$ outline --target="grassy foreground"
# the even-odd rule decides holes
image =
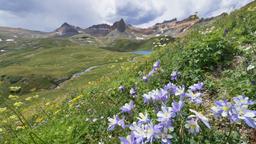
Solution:
[[[179,38],[165,46],[158,46],[156,51],[148,57],[138,58],[132,63],[123,63],[115,67],[111,74],[101,78],[88,85],[83,91],[67,96],[61,106],[55,106],[51,103],[46,104],[34,118],[28,120],[23,118],[18,109],[14,110],[2,110],[2,115],[6,115],[6,124],[1,129],[1,139],[3,143],[81,143],[119,143],[119,137],[128,135],[129,129],[122,130],[120,126],[114,131],[108,131],[108,117],[112,117],[115,114],[120,114],[120,107],[127,103],[132,99],[135,101],[135,107],[134,112],[130,115],[125,115],[127,119],[124,123],[130,123],[138,117],[138,112],[143,112],[147,111],[152,117],[156,117],[152,108],[143,103],[143,99],[142,95],[154,89],[162,87],[170,81],[170,74],[174,71],[179,71],[181,75],[176,83],[178,85],[183,85],[187,87],[198,82],[203,82],[205,85],[204,90],[203,103],[199,105],[187,104],[191,107],[203,113],[207,113],[216,100],[225,99],[230,100],[235,96],[240,95],[244,95],[255,101],[256,84],[256,71],[254,67],[256,63],[256,3],[254,2],[249,5],[239,10],[212,21],[199,24],[189,31],[186,36]],[[226,119],[219,121],[215,119],[210,119],[211,129],[206,128],[202,125],[200,134],[196,135],[190,134],[183,125],[176,125],[172,134],[173,138],[171,139],[173,143],[239,143],[245,142],[250,143],[255,142],[255,130],[243,123],[239,124],[232,124]],[[152,64],[158,60],[161,62],[161,66],[155,74],[145,83],[141,78],[148,73],[152,67]],[[137,98],[130,98],[129,90],[135,86],[137,90]],[[117,88],[122,85],[125,86],[125,92],[120,92]],[[184,112],[187,116],[189,110],[185,108]],[[255,110],[255,105],[251,105],[250,109]],[[176,124],[180,124],[182,120],[178,120]],[[54,107],[51,109],[45,109],[45,107]],[[7,123],[13,121],[12,125]]]

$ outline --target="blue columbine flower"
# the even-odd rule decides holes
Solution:
[[[136,139],[136,143],[148,143],[148,142],[152,143],[154,138],[155,137],[159,134],[160,130],[158,126],[157,125],[153,125],[153,124],[154,123],[150,122],[145,124],[137,123],[133,123],[130,127],[130,131],[131,129],[132,133]]]
[[[186,96],[190,99],[190,102],[197,104],[201,104],[202,102],[202,96],[201,98],[202,94],[203,93],[198,92],[194,92],[190,90],[189,89],[187,94],[186,92]]]
[[[124,92],[125,91],[125,87],[122,85],[121,86],[120,85],[118,89],[120,90],[118,91]]]
[[[211,128],[211,126],[210,126],[208,118],[205,117],[205,116],[198,112],[192,109],[189,109],[190,111],[191,112],[195,114],[196,115],[190,115],[189,118],[194,117],[198,118],[200,121],[204,123],[206,127]]]
[[[134,87],[130,89],[130,95],[134,97],[138,96],[137,95],[137,92],[136,87],[135,89]]]
[[[123,113],[127,112],[128,113],[132,112],[131,111],[134,107],[134,103],[135,102],[131,101],[130,102],[125,104],[125,105],[121,107],[121,112]]]
[[[159,59],[158,61],[156,61],[153,65],[153,69],[157,69],[160,68],[160,63],[161,63]]]
[[[134,135],[132,133],[130,136],[129,134],[126,138],[124,137],[119,137],[121,144],[136,144]]]
[[[172,128],[163,127],[161,132],[158,137],[161,139],[162,144],[171,144],[171,139],[174,137],[169,133],[173,132],[174,128],[173,130],[173,126]]]
[[[185,125],[185,128],[187,128],[189,132],[190,133],[195,135],[196,134],[200,132],[200,126],[198,124],[198,118],[192,118],[188,120],[187,121]]]
[[[239,95],[241,96],[234,97],[233,100],[235,103],[235,105],[238,105],[248,108],[249,105],[251,105],[255,104],[255,102],[251,100],[247,97],[243,96],[245,95]]]
[[[179,86],[177,87],[173,90],[175,94],[175,96],[180,96],[182,98],[186,96],[185,91],[185,86]]]
[[[125,128],[124,119],[125,118],[121,119],[117,116],[119,115],[114,115],[113,118],[108,117],[110,118],[108,118],[109,124],[108,130],[111,131],[118,125],[122,127],[123,128]]]
[[[139,113],[139,116],[136,118],[139,120],[138,123],[146,123],[150,122],[150,119],[147,112],[146,111],[143,115],[143,113]]]
[[[176,81],[180,75],[180,72],[176,71],[173,71],[171,74],[171,79],[172,81]]]
[[[163,124],[167,124],[171,122],[171,118],[175,117],[175,113],[173,111],[172,107],[166,107],[164,104],[161,108],[162,111],[160,111],[157,113],[157,117],[158,117],[157,121],[161,122]]]
[[[177,86],[171,82],[170,82],[164,86],[164,90],[165,90],[172,94],[176,94],[175,93],[177,90]]]
[[[194,92],[197,91],[198,91],[202,90],[204,86],[203,82],[198,82],[200,83],[197,83],[193,85],[190,86],[189,89]]]
[[[214,105],[211,109],[215,116],[220,117],[220,116],[225,117],[230,116],[231,112],[231,110],[230,112],[232,104],[226,100],[218,100],[220,101],[215,101],[215,107]]]
[[[179,102],[174,101],[172,102],[172,106],[173,112],[177,113],[180,112],[184,105],[184,102],[180,100]]]

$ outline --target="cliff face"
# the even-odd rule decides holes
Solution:
[[[57,29],[54,31],[58,34],[56,35],[63,36],[70,36],[74,35],[79,34],[79,29],[81,28],[73,26],[67,23],[65,23],[63,24]]]

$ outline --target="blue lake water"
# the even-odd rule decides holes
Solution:
[[[153,52],[150,50],[139,50],[141,51],[136,51],[130,52],[134,54],[147,55],[151,54]]]

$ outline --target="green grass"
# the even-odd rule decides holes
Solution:
[[[256,65],[256,46],[255,42],[256,36],[256,18],[255,11],[256,3],[254,2],[248,6],[223,17],[194,27],[183,37],[177,39],[166,46],[157,49],[153,54],[148,57],[138,57],[134,63],[127,62],[116,64],[116,68],[107,66],[92,71],[92,77],[106,76],[97,80],[83,88],[79,89],[84,80],[71,82],[65,86],[65,89],[73,87],[62,101],[62,105],[55,105],[55,102],[42,108],[45,112],[40,111],[28,122],[35,127],[18,130],[13,131],[9,128],[15,129],[17,125],[7,126],[3,129],[8,132],[3,133],[4,141],[12,143],[21,143],[21,141],[27,143],[39,143],[43,141],[46,143],[71,143],[78,144],[97,143],[101,141],[108,143],[118,143],[118,137],[127,135],[127,131],[122,131],[120,128],[113,132],[107,132],[107,118],[119,112],[121,106],[129,101],[129,89],[135,85],[138,89],[138,99],[136,99],[136,111],[143,112],[147,110],[153,113],[151,109],[144,105],[141,95],[153,89],[161,87],[170,80],[170,73],[174,70],[180,71],[182,75],[178,84],[184,84],[188,86],[193,83],[203,81],[207,90],[204,99],[210,101],[197,108],[205,112],[214,100],[223,99],[232,99],[232,97],[243,94],[255,100],[256,85],[252,83],[256,78],[256,73],[255,69],[248,71],[246,70],[249,64]],[[211,143],[215,144],[222,143],[225,139],[225,131],[228,126],[222,126],[221,123],[212,123],[213,126],[211,130],[203,129],[204,133],[200,136],[192,137],[186,134],[185,143]],[[249,140],[249,135],[245,132],[251,130],[247,127],[242,125],[236,128],[240,131],[232,131],[229,143],[239,143]],[[141,80],[142,76],[149,72],[153,63],[157,60],[161,60],[161,68],[160,72],[156,74],[146,83]],[[175,134],[173,139],[173,143],[180,143],[177,130],[175,130]],[[126,90],[123,94],[117,90],[120,85],[125,85]],[[209,33],[201,34],[212,27],[214,26],[213,30]],[[248,53],[244,47],[252,46]],[[229,31],[227,35],[223,35],[226,28]],[[41,118],[44,120],[37,122],[37,118]],[[133,120],[129,116],[128,121]],[[9,110],[8,116],[12,113]],[[107,68],[109,70],[105,76]],[[80,79],[86,78],[86,75]],[[251,109],[255,109],[254,105]],[[97,121],[93,121],[96,117]],[[154,47],[152,45],[147,47]]]

